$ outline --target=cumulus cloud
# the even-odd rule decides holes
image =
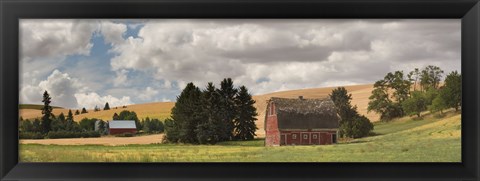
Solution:
[[[111,59],[112,70],[130,69],[153,73],[155,79],[178,83],[179,88],[187,82],[203,84],[209,81],[219,81],[225,77],[231,77],[239,84],[247,85],[253,93],[265,93],[274,91],[321,86],[332,86],[342,82],[350,84],[370,83],[399,68],[420,67],[430,64],[440,66],[448,72],[452,70],[460,70],[460,21],[456,20],[281,20],[234,20],[230,21],[214,20],[153,20],[145,23],[137,38],[130,37],[112,49],[118,55]]]
[[[104,105],[107,101],[112,106],[116,106],[132,104],[130,97],[126,96],[119,98],[109,95],[105,96],[101,96],[94,92],[89,91],[88,87],[86,87],[76,79],[71,77],[67,73],[63,73],[58,70],[54,70],[48,78],[39,82],[38,85],[25,85],[20,92],[20,103],[25,104],[29,103],[40,104],[42,100],[44,91],[48,91],[48,92],[52,98],[52,105],[68,108],[79,108],[81,107],[92,108],[96,106]]]
[[[143,100],[150,100],[156,95],[160,92],[159,91],[154,89],[151,87],[147,87],[144,91],[139,94],[139,98]]]
[[[120,20],[21,20],[21,101],[36,103],[41,100],[41,93],[48,88],[57,96],[62,96],[63,106],[93,107],[108,103],[119,106],[139,101],[163,100],[168,101],[173,100],[188,82],[193,82],[202,89],[208,81],[218,84],[224,77],[231,77],[236,85],[246,85],[253,94],[259,94],[292,89],[372,83],[381,78],[388,72],[398,70],[409,71],[416,67],[420,68],[427,65],[438,65],[447,72],[455,70],[460,71],[460,45],[461,41],[460,20],[265,20],[195,20],[164,19],[134,21]],[[69,55],[80,55],[89,56],[92,46],[92,35],[103,36],[103,40],[111,46],[111,50],[106,50],[99,60],[103,60],[107,57],[110,66],[106,73],[104,69],[92,69],[95,64],[75,67],[81,71],[70,68],[59,68]],[[70,77],[72,74],[81,78],[82,82]],[[66,90],[54,90],[56,87],[66,87]],[[54,69],[71,70],[63,73]],[[87,72],[85,76],[74,72]],[[105,83],[100,79],[108,79]]]
[[[45,58],[51,58],[55,57],[57,58],[75,54],[82,55],[88,55],[92,46],[93,46],[90,40],[92,33],[97,30],[97,24],[84,20],[43,20],[41,21],[29,19],[22,19],[20,22],[20,55],[21,59],[27,61],[32,59]]]
[[[48,77],[47,79],[42,81],[36,86],[32,85],[28,85],[22,88],[21,93],[21,103],[40,103],[42,99],[44,91],[48,91],[52,99],[52,105],[72,108],[77,106],[77,101],[74,95],[77,92],[82,91],[83,86],[75,79],[72,79],[68,74],[60,72],[59,70],[54,70]]]
[[[100,26],[100,31],[104,37],[105,41],[112,44],[116,44],[120,43],[124,41],[123,36],[127,29],[127,25],[120,23],[114,23],[110,21],[101,21]]]
[[[90,108],[91,109],[97,106],[100,108],[108,102],[110,106],[111,107],[115,107],[132,104],[132,103],[129,96],[124,96],[121,98],[117,98],[113,96],[109,95],[105,96],[101,96],[94,92],[91,92],[87,93],[78,93],[74,95],[77,100],[80,107]]]

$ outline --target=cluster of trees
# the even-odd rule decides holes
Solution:
[[[373,130],[373,125],[368,118],[364,116],[359,114],[357,110],[357,106],[351,106],[352,95],[348,93],[344,87],[340,87],[333,90],[331,94],[329,95],[335,105],[337,112],[341,119],[339,133],[341,137],[345,137],[358,138],[366,136]]]
[[[220,84],[219,90],[211,82],[207,84],[206,89],[201,90],[192,83],[187,84],[181,93],[177,98],[174,108],[172,108],[172,119],[165,120],[166,141],[171,142],[178,142],[196,144],[214,144],[220,141],[235,140],[254,140],[255,132],[258,129],[255,124],[257,113],[254,104],[255,102],[245,86],[234,88],[233,81],[229,78],[225,78]]]
[[[154,118],[152,119],[148,117],[144,119],[140,120],[137,115],[135,111],[122,110],[119,114],[115,113],[114,114],[112,118],[114,120],[134,120],[136,125],[137,131],[139,131],[143,130],[144,133],[160,133],[164,132],[164,126],[163,122],[158,119]]]
[[[380,119],[386,121],[407,115],[416,115],[420,117],[422,111],[429,110],[433,112],[442,111],[449,108],[455,108],[457,111],[461,106],[461,75],[456,70],[447,75],[444,85],[441,87],[441,82],[444,72],[440,67],[430,65],[421,70],[417,68],[405,75],[402,71],[389,72],[382,80],[375,82],[373,91],[369,99],[368,111],[373,111],[380,114]]]
[[[42,117],[39,119],[37,118],[32,121],[28,119],[24,120],[20,116],[20,121],[19,130],[22,138],[28,138],[30,134],[30,136],[34,135],[34,138],[44,137],[48,137],[48,135],[65,135],[67,134],[55,134],[55,132],[68,132],[72,133],[87,132],[93,132],[96,119],[89,119],[85,118],[79,123],[75,122],[72,111],[70,109],[66,117],[62,112],[56,117],[52,112],[52,107],[50,106],[51,98],[46,90],[43,95],[43,101],[44,105],[42,109]],[[76,134],[66,135],[68,137],[72,137],[72,135],[90,135],[94,136],[98,134],[88,133],[90,134]],[[100,122],[104,123],[103,121]]]

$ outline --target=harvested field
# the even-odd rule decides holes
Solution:
[[[79,138],[57,139],[52,139],[30,140],[20,140],[20,144],[30,144],[53,145],[95,145],[118,146],[122,145],[141,144],[150,144],[161,143],[164,135],[162,134],[154,134],[156,135],[151,135],[131,137],[115,137],[111,136],[96,138]]]

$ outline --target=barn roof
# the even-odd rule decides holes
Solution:
[[[278,127],[280,129],[337,129],[339,126],[340,117],[338,115],[334,104],[332,100],[328,98],[320,99],[310,99],[296,98],[298,99],[272,97],[270,101],[274,102],[275,108],[275,112],[277,113]],[[269,108],[270,104],[268,104],[267,111]]]
[[[134,120],[115,120],[113,121],[109,121],[109,128],[118,129],[136,129],[136,125]]]

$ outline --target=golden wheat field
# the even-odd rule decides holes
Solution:
[[[154,103],[150,103],[130,105],[125,108],[120,107],[116,108],[114,107],[110,110],[94,112],[93,110],[88,110],[88,113],[73,116],[75,120],[79,121],[84,118],[97,118],[105,120],[111,120],[114,113],[118,113],[124,110],[135,111],[140,119],[147,118],[145,117],[164,119],[170,117],[171,108],[174,106],[175,102],[156,102]],[[256,103],[255,105],[257,109],[258,115],[256,124],[258,128],[257,135],[259,137],[264,137],[264,120],[266,105],[266,101],[272,97],[297,98],[302,95],[305,98],[323,98],[328,96],[335,87],[328,87],[324,88],[316,88],[285,91],[271,93],[253,96]],[[379,115],[373,112],[367,113],[368,99],[374,86],[371,84],[364,85],[344,86],[352,96],[352,104],[357,106],[359,113],[364,115],[374,122],[378,121]],[[25,119],[31,119],[41,116],[41,111],[33,109],[20,109],[20,115]],[[61,113],[68,114],[68,109],[54,109],[53,113],[57,115]]]

